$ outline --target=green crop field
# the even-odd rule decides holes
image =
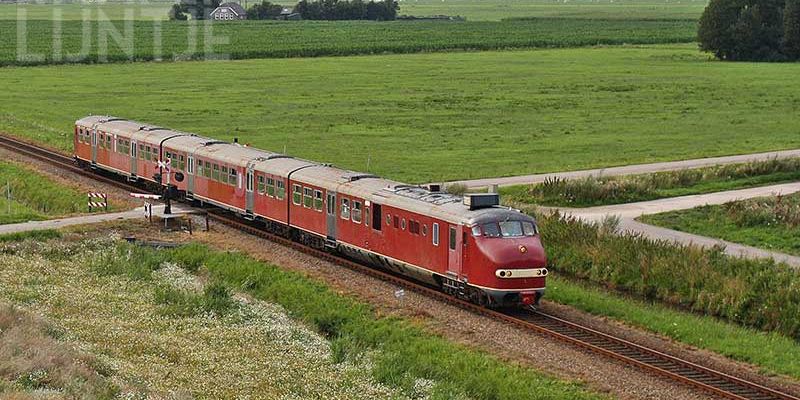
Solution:
[[[470,21],[485,20],[498,20],[515,18],[536,17],[602,18],[617,19],[698,19],[707,3],[705,0],[509,0],[402,0],[400,14],[420,16],[437,15],[457,15],[465,17]]]
[[[399,14],[419,16],[446,15],[466,17],[470,21],[496,21],[513,18],[540,17],[594,18],[625,19],[698,19],[708,0],[447,0],[401,0]],[[168,10],[172,2],[168,1],[135,1],[133,2],[106,2],[78,4],[0,4],[0,19],[13,20],[20,17],[43,20],[62,19],[66,20],[101,19],[117,20],[126,19],[145,20],[149,21],[166,19]],[[293,6],[297,2],[288,0],[275,1],[286,6]],[[248,0],[241,4],[254,4],[256,0]]]
[[[285,147],[289,154],[364,171],[369,158],[371,172],[407,181],[420,182],[567,170],[794,148],[800,146],[800,119],[795,111],[800,104],[800,64],[715,63],[691,45],[659,46],[294,59],[18,68],[5,68],[0,86],[0,129],[44,142],[68,152],[73,121],[88,114],[111,114],[229,140],[235,137],[262,148],[280,151]]]
[[[626,44],[682,43],[695,40],[696,22],[689,20],[627,20],[621,21],[566,19],[538,19],[506,22],[488,22],[397,21],[380,23],[365,21],[306,21],[298,22],[276,21],[252,21],[203,25],[180,22],[166,22],[159,24],[142,21],[92,22],[64,21],[54,25],[51,21],[0,21],[0,36],[9,39],[0,42],[0,65],[17,65],[102,62],[221,58],[237,59],[392,53],[405,53],[462,50],[483,50],[517,48],[562,47]]]

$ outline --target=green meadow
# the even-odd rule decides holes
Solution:
[[[480,52],[295,59],[6,68],[0,86],[0,129],[70,151],[73,121],[88,114],[106,114],[134,119],[227,140],[237,137],[255,146],[351,168],[373,172],[412,183],[557,171],[796,148],[800,143],[800,119],[795,111],[800,104],[800,64],[721,63],[698,52],[694,44],[663,46],[634,46],[522,51]]]

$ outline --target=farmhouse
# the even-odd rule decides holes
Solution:
[[[222,4],[211,12],[210,16],[212,20],[242,20],[246,19],[246,12],[244,8],[239,4],[234,2],[230,2]]]

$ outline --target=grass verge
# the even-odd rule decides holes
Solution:
[[[586,207],[654,200],[663,198],[708,193],[774,184],[800,180],[800,159],[773,159],[742,164],[729,165],[637,175],[608,177],[591,177],[573,180],[553,179],[537,185],[523,185],[501,188],[501,193],[506,200],[516,203],[537,204],[548,206],[577,207]]]
[[[764,332],[744,327],[712,317],[699,315],[665,306],[661,303],[645,302],[586,285],[561,277],[551,276],[548,281],[548,289],[547,298],[552,301],[571,306],[598,316],[608,317],[670,338],[695,347],[712,351],[734,359],[752,364],[769,374],[783,374],[800,380],[800,342],[780,334]]]
[[[586,224],[570,218],[566,219],[556,214],[539,216],[538,221],[554,272],[578,278],[651,301],[659,301],[677,307],[719,317],[738,324],[766,331],[775,331],[796,339],[800,338],[800,277],[794,268],[765,259],[745,259],[726,256],[721,248],[704,249],[693,246],[678,245],[668,241],[655,241],[636,234],[617,235],[612,226]]]
[[[169,260],[192,268],[201,259],[212,280],[241,290],[259,299],[280,304],[294,316],[307,322],[331,341],[335,360],[356,358],[367,353],[373,353],[373,374],[379,382],[402,389],[407,393],[413,393],[415,384],[421,379],[435,382],[431,398],[442,399],[462,396],[477,399],[558,398],[595,398],[579,386],[559,381],[517,366],[498,361],[494,357],[453,344],[442,338],[430,335],[405,320],[393,318],[375,318],[373,311],[367,305],[336,294],[326,287],[295,272],[289,272],[254,260],[242,254],[215,252],[201,245],[191,245],[169,252]]]
[[[56,182],[30,169],[18,164],[9,162],[0,162],[0,224],[7,224],[46,219],[57,216],[86,212],[87,199],[86,194]]]
[[[800,256],[800,194],[759,198],[726,203],[722,205],[704,206],[688,210],[675,211],[639,217],[643,222],[668,228],[700,235],[719,238],[728,241]]]

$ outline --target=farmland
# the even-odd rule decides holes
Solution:
[[[642,221],[672,229],[723,239],[729,241],[796,255],[800,255],[800,236],[797,232],[800,228],[800,194],[785,196],[751,199],[713,206],[704,206],[689,210],[676,211],[659,214],[643,216]]]
[[[467,22],[401,21],[382,23],[363,21],[307,21],[297,22],[275,21],[246,21],[237,23],[201,25],[183,22],[167,22],[156,24],[144,21],[103,21],[97,22],[66,21],[55,24],[50,21],[33,20],[21,22],[0,20],[0,36],[10,39],[0,42],[0,65],[20,65],[202,59],[215,58],[238,59],[333,56],[368,54],[433,52],[437,51],[569,47],[628,44],[684,43],[695,39],[696,22],[689,20],[626,20],[618,21],[574,19],[538,19],[506,22]],[[25,33],[22,48],[18,43],[17,36],[21,29]],[[110,32],[114,32],[121,37],[116,39]],[[55,35],[58,45],[52,45]]]
[[[364,171],[370,158],[370,172],[413,183],[567,170],[794,148],[800,145],[800,117],[794,112],[800,104],[800,64],[723,63],[710,61],[692,45],[401,55],[217,62],[6,68],[0,87],[0,129],[70,151],[73,120],[89,114],[110,114],[229,140],[235,137],[262,148],[288,152],[292,155]],[[759,80],[749,79],[758,72]]]
[[[570,1],[522,0],[507,1],[497,0],[401,0],[399,14],[420,16],[439,15],[457,15],[466,17],[468,21],[497,21],[510,18],[545,17],[632,19],[697,19],[706,4],[705,0],[674,1],[642,0],[576,0]],[[106,18],[112,20],[130,18],[147,21],[166,19],[171,1],[106,2],[79,4],[0,4],[0,19],[16,19],[21,8],[28,19],[51,19],[82,20],[87,14],[89,19]],[[297,2],[283,0],[275,2],[287,6],[293,6]]]

